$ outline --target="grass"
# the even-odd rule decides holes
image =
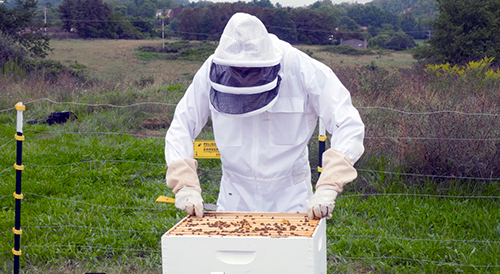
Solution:
[[[312,57],[326,64],[335,69],[340,66],[368,66],[374,63],[378,65],[378,66],[395,69],[406,68],[410,68],[417,62],[412,57],[411,53],[407,51],[373,51],[374,54],[368,55],[349,55],[337,54],[325,51],[323,51],[321,47],[315,46],[297,45],[299,46],[295,46],[305,52],[308,50],[313,53],[311,57]]]
[[[194,61],[139,61],[134,57],[136,46],[162,43],[158,41],[63,40],[52,42],[55,50],[51,57],[86,66],[100,80],[88,85],[80,85],[63,76],[57,83],[45,83],[38,79],[11,80],[0,78],[6,91],[0,95],[0,244],[0,273],[12,273],[12,252],[13,244],[15,172],[12,166],[16,159],[15,133],[16,113],[11,109],[17,101],[26,102],[25,120],[45,118],[51,111],[72,110],[79,118],[74,122],[51,126],[44,124],[24,125],[23,162],[25,169],[22,177],[24,198],[22,202],[21,273],[161,273],[161,257],[160,236],[186,215],[170,204],[153,204],[159,195],[174,196],[165,185],[164,137],[175,108],[189,82],[189,77],[202,63]],[[366,155],[358,162],[359,176],[338,198],[332,219],[327,221],[329,273],[500,273],[500,186],[498,180],[447,180],[429,176],[415,181],[400,155],[421,156],[414,143],[402,141],[395,142],[385,139],[366,139]],[[385,106],[411,111],[425,111],[429,108],[452,109],[474,113],[480,108],[486,113],[496,112],[495,99],[470,101],[460,85],[423,84],[415,74],[401,74],[365,69],[372,61],[343,56],[326,55],[322,58],[344,59],[337,67],[337,74],[351,92],[355,106]],[[412,130],[422,130],[423,138],[438,131],[436,120],[450,126],[463,119],[473,125],[460,125],[460,132],[481,131],[483,139],[498,135],[497,116],[475,118],[442,116],[418,119],[396,113],[359,109],[370,136],[415,136]],[[199,173],[206,203],[215,203],[221,174],[219,160],[199,159]],[[316,167],[317,145],[314,135],[310,143],[311,168]],[[403,68],[414,62],[403,53],[391,53],[395,61],[399,57]],[[210,122],[198,139],[213,139]],[[444,90],[451,87],[456,94],[441,95],[434,92],[433,88]],[[478,155],[491,149],[494,158],[496,142],[493,146],[482,146]],[[445,137],[463,137],[448,128]],[[470,155],[471,149],[459,146],[457,152]],[[434,149],[432,141],[424,144],[430,154]],[[33,101],[46,97],[61,103],[53,103],[45,100]],[[162,69],[163,73],[149,74],[155,68]],[[314,56],[323,53],[310,46]],[[476,161],[486,163],[486,155]],[[499,177],[496,171],[490,174],[494,179]],[[134,104],[141,102],[161,102],[146,104]],[[382,59],[390,56],[382,53]]]
[[[59,61],[66,65],[80,64],[86,67],[91,73],[92,77],[108,80],[111,79],[128,79],[137,80],[143,77],[153,76],[155,78],[163,78],[173,74],[186,77],[194,75],[201,63],[183,60],[185,61],[166,64],[162,60],[143,61],[135,57],[137,48],[141,46],[161,46],[163,41],[157,40],[102,40],[98,39],[85,41],[79,40],[68,39],[66,40],[51,40],[50,45],[54,50],[47,58]]]

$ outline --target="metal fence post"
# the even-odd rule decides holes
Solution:
[[[23,195],[21,191],[21,186],[22,170],[25,168],[22,164],[22,142],[24,141],[23,130],[23,111],[26,109],[22,102],[16,104],[15,108],[17,111],[17,134],[14,136],[17,141],[16,162],[13,167],[16,169],[16,190],[13,195],[16,200],[15,203],[15,227],[13,228],[14,238],[14,248],[12,251],[14,255],[14,274],[19,274],[20,268],[20,258],[21,254],[20,243],[20,237],[22,233],[21,226],[21,200],[23,199]]]

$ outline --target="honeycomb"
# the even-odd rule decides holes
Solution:
[[[289,237],[311,237],[320,220],[310,220],[305,213],[263,213],[241,212],[209,212],[204,214],[203,218],[191,216],[186,217],[170,230],[166,235],[174,235],[178,236],[187,235],[214,236],[230,236],[243,237],[247,236],[288,238]]]

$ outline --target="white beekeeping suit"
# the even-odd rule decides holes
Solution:
[[[166,136],[167,184],[176,195],[176,206],[192,215],[203,216],[203,202],[197,174],[197,162],[193,158],[193,141],[200,132],[210,116],[213,123],[214,138],[221,155],[223,173],[218,200],[218,211],[289,212],[307,212],[311,218],[331,217],[336,195],[343,190],[343,186],[356,178],[357,174],[353,165],[363,153],[364,126],[358,113],[351,103],[350,94],[329,68],[267,32],[261,21],[255,17],[244,13],[237,13],[229,20],[214,54],[208,58],[196,74],[192,83],[177,106],[173,120]],[[331,147],[323,154],[323,170],[313,195],[307,145],[317,124],[318,118],[322,119],[327,130],[332,134]]]

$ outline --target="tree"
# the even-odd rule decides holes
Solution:
[[[35,25],[32,19],[34,18],[37,5],[37,0],[15,0],[15,3],[11,9],[6,6],[7,2],[0,4],[0,37],[4,43],[0,49],[0,58],[1,62],[12,60],[18,57],[24,56],[29,57],[45,57],[50,49],[49,44],[49,38],[38,31],[41,25]],[[12,52],[8,50],[12,48]],[[0,63],[3,67],[4,63]]]
[[[201,24],[201,20],[205,11],[201,8],[197,7],[194,8],[188,7],[183,9],[178,19],[178,30],[179,34],[183,39],[188,40],[197,40],[197,38],[201,38],[200,40],[206,39],[206,35],[200,33]]]
[[[137,10],[138,15],[144,18],[152,18],[156,16],[156,13],[157,7],[155,4],[148,1],[147,1],[139,7],[138,12]]]
[[[343,16],[345,17],[342,17],[339,23],[339,30],[346,31],[355,31],[359,30],[359,25],[352,19],[347,16]]]
[[[110,27],[109,24],[108,17],[111,13],[110,7],[101,0],[64,0],[59,6],[60,19],[61,19],[63,28],[69,31],[75,30],[81,38],[117,38],[113,34],[109,32]]]
[[[404,50],[416,47],[416,44],[412,36],[410,36],[406,34],[402,31],[397,31],[386,44],[386,48],[388,49],[397,50]]]
[[[373,5],[367,4],[365,5],[357,4],[347,9],[347,16],[354,20],[358,24],[361,26],[365,26],[382,27],[382,24],[398,25],[398,17],[394,14],[390,12],[381,9]]]
[[[494,62],[500,62],[500,35],[497,33],[500,28],[500,0],[485,0],[481,1],[463,0],[436,0],[437,7],[439,11],[438,18],[432,23],[433,29],[432,36],[428,41],[427,45],[421,48],[415,53],[414,57],[420,60],[432,62],[448,62],[452,64],[460,64],[475,60],[479,60],[486,56],[495,58]]]
[[[330,43],[329,39],[332,32],[334,32],[334,26],[331,24],[329,24],[329,20],[327,17],[327,13],[320,12],[316,10],[312,10],[301,8],[293,9],[290,12],[291,17],[296,26],[298,37],[299,43],[310,44],[314,44],[325,45]]]
[[[287,10],[282,8],[276,8],[273,12],[273,18],[272,25],[273,26],[269,27],[270,32],[274,34],[281,39],[288,42],[293,44],[297,42],[297,33],[296,29],[295,24],[292,20]]]
[[[368,40],[368,48],[382,49],[386,48],[387,43],[391,40],[391,37],[389,35],[385,34],[380,34]]]

